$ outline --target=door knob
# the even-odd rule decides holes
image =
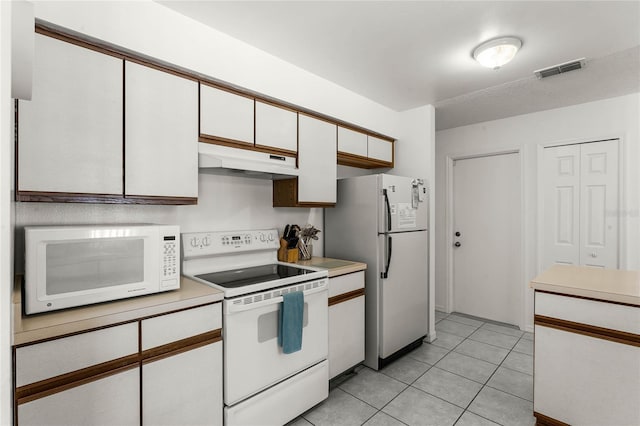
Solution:
[[[455,242],[454,245],[456,247],[460,247],[461,245],[461,243],[459,242]]]
[[[461,234],[458,230],[456,233],[455,231],[455,236],[458,237],[462,236],[461,235]]]

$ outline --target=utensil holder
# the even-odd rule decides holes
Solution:
[[[305,244],[301,239],[298,244],[299,252],[300,252],[299,257],[300,260],[308,260],[312,258],[313,254],[313,245],[309,243],[310,244]]]

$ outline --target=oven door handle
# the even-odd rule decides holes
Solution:
[[[246,296],[241,296],[237,298],[225,301],[224,313],[232,313],[241,312],[262,307],[281,303],[283,301],[283,297],[279,296],[256,302],[245,304],[244,303],[234,304],[234,300],[242,300],[246,298],[254,298],[254,295],[248,295]],[[328,293],[326,283],[322,287],[314,288],[302,291],[305,297],[318,293],[324,292],[326,298]]]

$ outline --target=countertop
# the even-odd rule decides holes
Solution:
[[[22,276],[16,276],[13,295],[13,345],[19,345],[69,334],[131,321],[141,318],[216,302],[223,300],[223,292],[185,277],[181,277],[181,288],[177,290],[75,308],[27,316],[22,315],[21,296],[21,284]]]
[[[554,265],[531,281],[530,287],[536,290],[589,298],[605,301],[621,303],[640,306],[640,271],[629,271],[566,265]]]
[[[305,260],[296,262],[299,265],[327,269],[329,278],[365,270],[368,266],[364,263],[323,257],[313,257],[309,260]]]

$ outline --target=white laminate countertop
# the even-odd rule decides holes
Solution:
[[[367,265],[364,263],[352,261],[329,258],[321,257],[313,257],[309,260],[305,260],[296,262],[299,265],[327,269],[329,278],[361,271],[366,269]]]
[[[589,298],[605,301],[621,303],[640,306],[640,271],[632,271],[592,268],[594,267],[564,265],[554,265],[531,281],[530,287],[536,290]]]
[[[13,345],[20,345],[70,334],[136,320],[142,318],[216,302],[223,300],[223,292],[185,277],[181,277],[181,289],[109,302],[28,316],[22,315],[21,296],[21,284],[22,276],[16,276],[13,298]]]

